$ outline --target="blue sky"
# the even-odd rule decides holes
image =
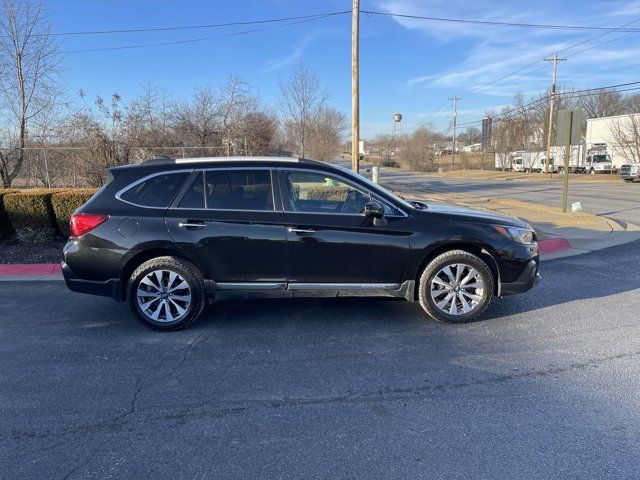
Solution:
[[[517,90],[529,95],[546,89],[551,81],[551,65],[541,62],[543,56],[595,36],[602,32],[543,30],[483,26],[361,15],[361,133],[364,137],[391,131],[393,112],[403,113],[406,131],[424,122],[432,122],[436,128],[445,129],[450,121],[451,104],[446,98],[456,95],[463,97],[459,104],[459,123],[481,118],[485,110],[498,108],[507,103]],[[65,37],[63,44],[65,55],[65,82],[71,94],[82,88],[90,98],[118,93],[126,99],[135,95],[146,81],[168,90],[177,100],[187,96],[195,87],[222,83],[229,74],[236,74],[250,82],[267,105],[275,104],[278,79],[287,77],[293,65],[301,59],[332,93],[331,103],[350,116],[350,24],[350,15],[344,15],[250,34],[170,46],[83,53],[77,50],[194,39],[248,30],[254,26],[167,32]],[[46,10],[56,32],[206,24],[313,14],[351,9],[351,0],[47,0]],[[408,14],[501,21],[613,27],[624,25],[640,28],[640,1],[630,0],[473,0],[362,0],[361,9]],[[567,87],[586,88],[636,81],[640,75],[640,33],[613,32],[562,53],[570,59],[559,66],[559,82]],[[503,78],[510,73],[533,62],[522,74]],[[483,89],[478,86],[498,79],[503,79]]]

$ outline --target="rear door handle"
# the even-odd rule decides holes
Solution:
[[[299,233],[310,234],[315,233],[315,230],[309,229],[305,229],[290,227],[288,227],[287,230],[292,233]]]
[[[196,222],[188,221],[186,222],[182,222],[178,223],[178,226],[182,228],[192,228],[201,229],[206,227],[206,224],[203,222]]]

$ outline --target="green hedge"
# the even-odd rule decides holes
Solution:
[[[353,190],[352,188],[345,186],[329,186],[327,187],[321,186],[314,187],[303,189],[299,196],[304,199],[311,200],[345,201],[346,201],[349,191]]]
[[[8,194],[17,192],[17,190],[9,189],[0,189],[0,239],[5,239],[11,237],[15,232],[5,210],[4,205],[4,196]]]
[[[9,193],[4,196],[4,209],[19,240],[31,243],[41,243],[49,241],[56,237],[57,231],[51,200],[52,195],[63,190],[59,189],[36,189],[32,190],[23,190],[16,193]]]
[[[96,189],[77,189],[75,190],[70,190],[53,194],[51,200],[53,210],[58,229],[64,237],[69,237],[69,220],[74,211],[87,202],[96,191]]]

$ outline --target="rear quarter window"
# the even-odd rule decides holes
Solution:
[[[171,202],[179,191],[184,182],[190,174],[189,172],[176,172],[156,175],[133,185],[120,195],[120,199],[133,204],[146,207],[164,208],[168,207]]]

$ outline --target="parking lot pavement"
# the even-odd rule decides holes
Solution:
[[[638,478],[640,474],[640,327],[638,317],[640,306],[640,241],[620,248],[542,263],[542,283],[528,294],[496,301],[482,321],[466,325],[442,325],[426,319],[418,305],[398,301],[359,299],[225,302],[212,306],[193,328],[175,333],[154,333],[132,319],[125,305],[68,292],[61,282],[0,282],[0,405],[0,475],[3,479],[46,478],[571,478]]]

